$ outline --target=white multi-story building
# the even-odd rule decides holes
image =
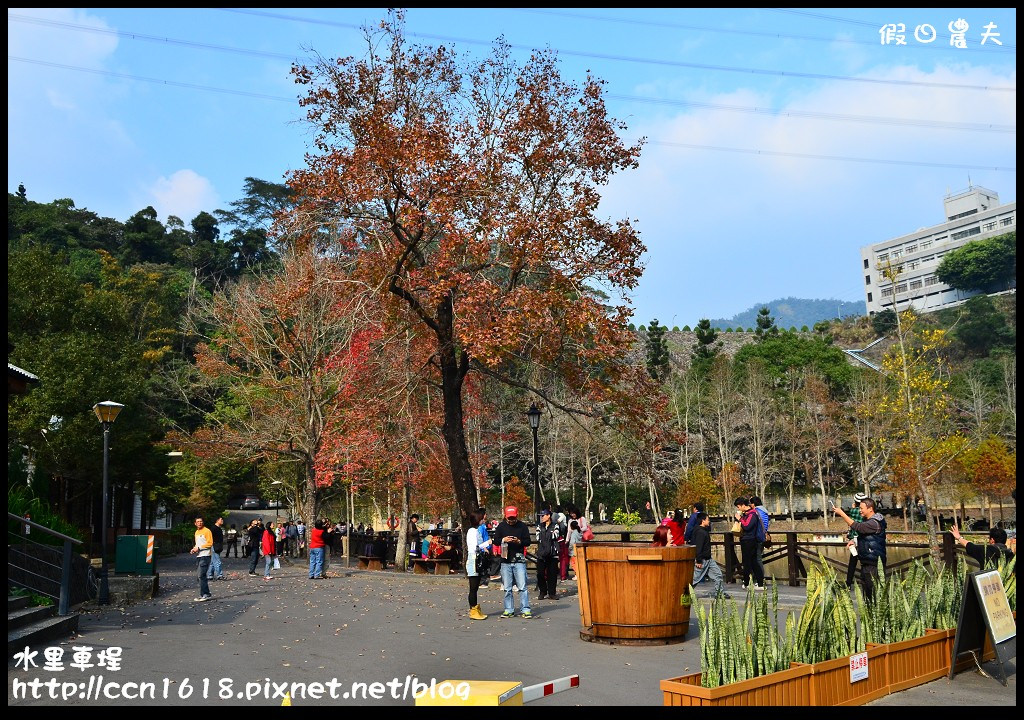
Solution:
[[[976,293],[956,290],[940,282],[934,274],[944,255],[968,242],[1015,231],[1016,202],[1000,205],[997,193],[978,186],[972,186],[966,191],[944,198],[946,222],[889,240],[860,248],[868,316],[887,309],[902,311],[911,307],[920,312],[930,312],[958,305]],[[903,269],[895,285],[884,277],[881,270],[887,263]]]

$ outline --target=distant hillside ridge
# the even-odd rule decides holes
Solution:
[[[853,302],[830,299],[808,299],[788,297],[754,305],[728,319],[711,319],[712,326],[720,329],[733,328],[756,328],[756,320],[759,310],[763,307],[768,306],[777,327],[783,329],[808,327],[812,328],[815,323],[826,320],[835,320],[840,314],[843,318],[866,315],[866,304],[862,300]]]

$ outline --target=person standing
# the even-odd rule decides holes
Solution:
[[[330,543],[331,537],[328,526],[322,519],[315,522],[309,538],[309,579],[322,579],[324,575],[324,561],[326,550]]]
[[[683,536],[685,544],[686,543],[692,544],[691,538],[695,527],[698,525],[697,517],[699,513],[704,512],[704,505],[700,502],[694,502],[691,508],[691,514],[687,521]],[[678,545],[682,543],[674,543]]]
[[[559,525],[560,534],[559,545],[559,579],[563,582],[567,580],[569,563],[568,534],[568,520],[566,516],[562,511],[560,506],[556,506],[553,518],[555,522]]]
[[[470,609],[469,617],[474,620],[485,620],[488,616],[483,614],[478,601],[478,590],[481,585],[482,578],[486,577],[491,542],[487,535],[486,526],[486,512],[479,510],[469,515],[468,520],[469,529],[466,538],[466,546],[467,552],[465,566],[469,584],[468,600]]]
[[[576,581],[576,547],[578,543],[582,541],[582,534],[577,520],[571,520],[569,528],[569,536],[568,540],[569,556],[569,563],[573,573],[571,580]]]
[[[861,583],[865,598],[871,598],[878,573],[878,563],[880,559],[883,569],[886,564],[886,522],[883,516],[875,512],[874,502],[868,497],[859,502],[859,508],[864,519],[860,522],[856,522],[840,508],[833,505],[834,513],[845,521],[851,529],[857,532],[857,543],[858,557],[861,564]]]
[[[655,522],[655,514],[650,501],[646,501],[644,510],[643,515],[644,522],[652,524]]]
[[[223,528],[224,522],[222,517],[218,517],[214,524],[210,529],[212,536],[212,552],[210,557],[211,561],[208,572],[208,579],[224,580],[220,554],[223,550],[223,545],[224,535]]]
[[[293,557],[299,557],[298,546],[298,532],[296,524],[292,522],[286,522],[285,526],[286,544],[286,554]]]
[[[693,531],[691,543],[696,548],[695,559],[695,571],[692,585],[696,586],[705,579],[710,579],[715,585],[715,595],[722,593],[726,599],[730,598],[729,593],[723,593],[723,578],[721,570],[712,556],[712,548],[710,534],[710,517],[705,512],[698,512],[696,525]]]
[[[501,548],[500,557],[500,568],[504,594],[504,611],[501,618],[509,618],[514,616],[513,586],[519,589],[521,608],[521,617],[528,619],[533,617],[530,609],[526,567],[526,553],[531,543],[530,532],[526,525],[519,521],[517,507],[507,506],[504,512],[505,518],[495,530],[492,541]]]
[[[421,533],[418,525],[419,515],[414,513],[410,517],[409,521],[407,525],[406,536],[410,554],[415,557],[421,557],[421,550],[420,546],[421,540]]]
[[[478,520],[476,528],[478,535],[478,546],[483,549],[479,556],[478,563],[479,587],[484,588],[489,587],[490,580],[491,556],[491,548],[492,546],[488,532],[487,511],[484,506],[479,506],[476,512],[476,516]],[[473,529],[472,522],[469,529]],[[467,544],[467,553],[470,547]],[[469,562],[467,558],[467,567]]]
[[[247,531],[249,542],[248,546],[250,558],[249,571],[248,575],[256,575],[256,568],[259,558],[262,554],[261,549],[262,541],[264,533],[264,529],[258,519],[252,521]]]
[[[763,526],[763,534],[759,535],[757,544],[755,548],[756,554],[756,563],[761,569],[762,578],[765,574],[763,560],[763,554],[769,535],[768,531],[770,523],[770,516],[767,510],[763,505],[761,497],[753,496],[750,499],[750,505],[756,511]]]
[[[264,580],[268,582],[271,578],[270,572],[274,565],[274,562],[277,556],[277,540],[275,523],[269,520],[266,524],[261,543],[261,553],[265,559],[265,567]]]
[[[232,524],[229,529],[225,533],[226,544],[225,553],[225,558],[230,557],[233,548],[235,558],[239,558],[238,549],[239,533],[235,524]]]
[[[741,549],[744,569],[743,586],[745,590],[749,585],[751,574],[754,578],[754,589],[763,590],[764,570],[759,560],[758,545],[763,548],[764,532],[764,526],[760,514],[751,506],[748,498],[741,497],[735,500],[734,504],[737,509],[735,516],[741,527]]]
[[[545,508],[540,511],[540,521],[537,531],[537,545],[536,556],[537,582],[540,599],[557,599],[556,590],[558,574],[560,527],[553,520],[550,508]]]
[[[954,523],[950,529],[957,544],[964,546],[966,554],[977,562],[983,570],[990,567],[998,568],[1000,561],[1008,562],[1016,556],[1006,545],[1007,537],[1006,531],[1001,528],[993,528],[989,530],[988,543],[984,545],[970,542],[961,536],[959,529]]]
[[[195,598],[195,602],[204,602],[212,599],[207,574],[210,566],[213,547],[213,536],[209,528],[205,528],[203,517],[197,517],[194,522],[196,529],[194,537],[195,543],[190,553],[197,556],[198,564],[198,575],[200,591],[199,597]]]
[[[847,546],[849,550],[849,561],[846,580],[847,588],[852,589],[856,573],[856,569],[859,556],[857,554],[857,532],[851,528],[848,532],[848,537]],[[859,492],[854,494],[853,503],[849,516],[853,519],[855,523],[864,521],[859,508],[859,503],[868,497],[865,493]]]
[[[688,523],[685,518],[684,511],[680,508],[676,508],[668,525],[669,530],[672,536],[672,545],[679,546],[685,544],[685,529]]]
[[[307,536],[307,529],[301,517],[296,524],[297,542],[298,555],[300,558],[306,556],[306,551],[308,539]]]

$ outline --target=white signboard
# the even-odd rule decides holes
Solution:
[[[860,681],[868,679],[868,655],[866,651],[862,653],[850,656],[850,680],[851,684]]]

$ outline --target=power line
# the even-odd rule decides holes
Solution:
[[[892,118],[887,117],[835,114],[812,111],[787,110],[686,101],[614,94],[607,94],[609,98],[635,102],[767,115],[777,117],[799,117],[804,118],[929,128],[986,132],[1015,133],[1015,126],[974,123],[959,123],[934,120]],[[8,18],[17,21],[77,31],[112,35],[129,39],[179,45],[186,47],[281,59],[291,62],[297,60],[294,55],[164,37],[148,35],[132,31],[122,31],[59,21],[36,18],[9,13]]]
[[[717,110],[768,115],[778,117],[789,117],[858,122],[887,125],[921,127],[927,128],[1008,133],[1016,133],[1016,126],[990,124],[949,122],[919,119],[910,119],[825,113],[813,111],[783,110],[745,106],[738,106],[690,101],[650,98],[609,93],[605,97],[633,102],[702,108]]]
[[[567,50],[550,48],[560,55],[596,59],[712,71],[728,72],[804,79],[825,80],[903,86],[931,87],[949,89],[977,90],[1003,92],[1016,92],[1015,87],[973,85],[860,77],[814,73],[807,73],[716,65],[652,58],[640,58],[629,56]],[[351,28],[353,24],[314,19],[269,12],[228,8],[220,8],[225,11],[291,21]],[[492,47],[494,42],[446,35],[406,32],[407,36],[434,40]],[[507,43],[508,48],[531,51],[537,49],[525,44]]]
[[[875,47],[879,46],[879,42],[857,40],[845,38],[788,34],[772,32],[734,29],[684,24],[665,21],[653,21],[578,13],[530,8],[512,8],[520,12],[599,21],[631,25],[732,34],[775,39],[792,39],[822,42],[866,45]],[[1010,54],[1015,54],[1015,45],[1005,45],[980,46],[976,48],[957,48],[943,44],[936,45],[931,43],[925,44],[918,43],[914,45],[906,45],[908,49],[949,51],[958,53],[969,52],[980,52]],[[850,21],[876,28],[882,27],[866,22]],[[949,36],[938,36],[947,40]]]
[[[974,169],[1004,172],[1015,172],[1015,167],[998,167],[884,159],[878,159],[796,153],[789,152],[680,143],[647,139],[647,143],[660,146],[770,156],[791,157],[796,158],[894,165],[934,167],[957,169]],[[8,55],[8,60],[119,78],[148,82],[163,85],[263,99],[296,103],[296,98],[292,98],[199,85],[131,75],[30,59]]]

